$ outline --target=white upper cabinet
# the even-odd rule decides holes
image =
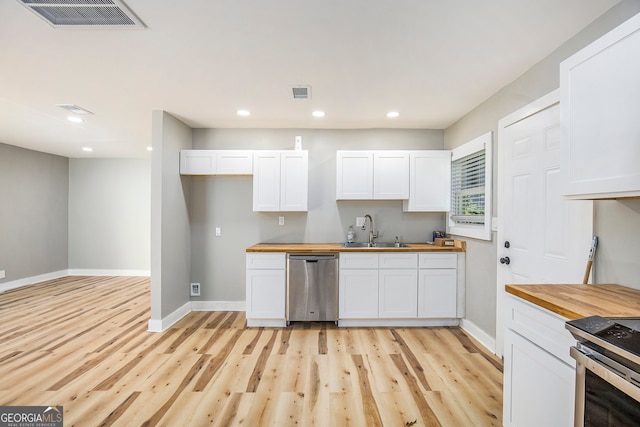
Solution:
[[[251,175],[253,172],[253,155],[251,150],[193,150],[181,150],[180,155],[180,173],[183,175]]]
[[[369,151],[337,151],[336,163],[337,167],[336,185],[336,200],[344,199],[348,200],[361,199],[373,199],[373,152]]]
[[[373,151],[374,160],[373,165],[373,198],[378,199],[401,200],[409,198],[409,153],[406,151],[393,151]]]
[[[403,202],[403,211],[414,212],[444,212],[450,210],[451,179],[451,150],[422,150],[410,152],[409,169],[409,198]]]
[[[408,151],[384,150],[378,151],[337,151],[336,164],[336,200],[370,200],[374,199],[387,200],[400,200],[409,198],[409,155]]]
[[[180,150],[180,174],[185,175],[211,175],[215,174],[216,165],[215,158],[215,150]]]
[[[640,196],[640,77],[640,15],[636,15],[560,64],[560,76],[562,144],[562,158],[561,171],[565,187],[562,192],[572,198],[585,199],[595,199]]]
[[[308,151],[278,151],[271,150],[267,151],[254,151],[253,196],[253,211],[307,211],[308,189]]]

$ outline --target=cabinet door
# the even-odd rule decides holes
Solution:
[[[418,317],[423,318],[453,318],[457,317],[457,278],[455,269],[419,269],[418,292]]]
[[[409,180],[409,199],[404,201],[404,211],[414,211],[418,212],[439,211],[450,211],[451,176],[451,152],[447,150],[425,150],[423,151],[414,151],[410,153]]]
[[[347,270],[341,269],[339,275],[339,319],[374,319],[378,317],[378,270]]]
[[[640,157],[640,121],[637,116],[640,111],[640,36],[640,15],[636,15],[613,30],[561,63],[560,72],[562,155],[561,176],[565,183],[564,194],[573,198],[596,199],[618,197],[640,196],[640,169],[637,164]]]
[[[251,175],[253,172],[253,152],[249,150],[216,150],[216,175]]]
[[[253,196],[253,211],[280,211],[280,176],[281,172],[280,159],[280,151],[273,151],[260,151],[254,152]]]
[[[416,318],[417,314],[417,270],[413,269],[400,269],[396,270],[379,270],[379,318]]]
[[[303,151],[289,151],[281,153],[280,198],[280,211],[307,211],[308,191],[308,151]]]
[[[180,174],[185,175],[212,175],[216,173],[216,157],[215,150],[180,150]]]
[[[344,199],[346,200],[353,199],[373,199],[373,153],[370,151],[337,151],[336,164],[336,200]]]
[[[574,396],[575,372],[573,368],[518,334],[507,328],[505,337],[504,372],[504,411],[503,422],[505,426],[531,427],[546,426],[563,426],[570,427],[574,425]]]
[[[409,151],[375,151],[373,163],[374,167],[373,184],[373,199],[401,200],[409,198]]]
[[[269,319],[285,319],[286,282],[285,269],[280,270],[247,270],[246,275],[246,318]]]

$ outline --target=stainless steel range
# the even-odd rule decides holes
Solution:
[[[577,345],[570,350],[570,354],[576,361],[576,373],[575,426],[640,426],[640,318],[604,318],[597,315],[566,322],[566,327],[578,341]]]

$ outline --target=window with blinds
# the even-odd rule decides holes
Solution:
[[[447,230],[449,234],[486,240],[491,240],[491,199],[492,169],[492,132],[487,133],[452,150],[451,179],[451,203],[447,225]]]
[[[483,149],[452,162],[451,205],[450,215],[452,220],[457,223],[472,224],[484,224],[485,218],[485,187],[486,151],[483,147]]]

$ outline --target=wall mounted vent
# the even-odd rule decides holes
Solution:
[[[311,97],[311,86],[293,86],[292,89],[293,98],[296,99],[310,99]]]
[[[16,0],[55,28],[92,29],[114,28],[119,29],[140,29],[145,27],[142,21],[120,0]]]

